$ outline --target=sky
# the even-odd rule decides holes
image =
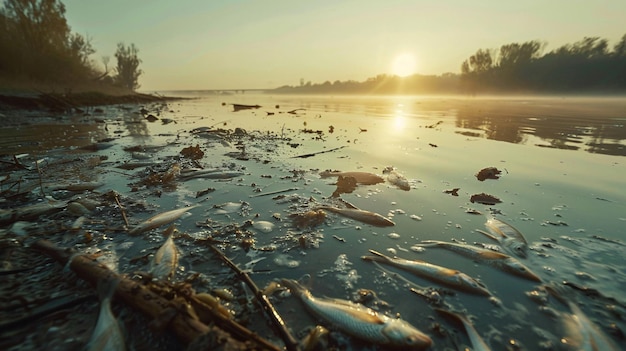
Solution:
[[[66,18],[72,31],[89,37],[97,52],[91,58],[102,67],[102,56],[110,56],[109,66],[115,66],[114,54],[118,43],[133,44],[139,49],[142,73],[139,82],[143,91],[222,89],[261,89],[300,84],[301,80],[317,83],[352,80],[359,81],[382,74],[408,75],[413,74],[438,75],[448,72],[459,73],[461,63],[479,49],[496,49],[505,44],[537,40],[548,43],[544,52],[589,37],[600,37],[608,40],[611,48],[626,34],[626,0],[443,0],[439,1],[407,0],[358,1],[354,0],[248,0],[62,0],[66,7]]]

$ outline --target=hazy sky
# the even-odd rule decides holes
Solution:
[[[115,64],[114,54],[117,42],[134,43],[138,48],[144,74],[140,77],[141,90],[255,88],[265,88],[299,84],[301,79],[315,83],[339,80],[364,80],[382,73],[395,74],[419,73],[424,74],[459,73],[461,62],[480,48],[498,48],[504,44],[534,40],[547,41],[547,51],[590,35],[608,39],[611,48],[626,32],[626,0],[444,0],[440,1],[406,0],[361,1],[355,0],[267,0],[263,1],[191,0],[62,0],[67,9],[66,18],[73,31],[90,37],[97,53],[92,57],[100,63],[103,55],[111,56],[110,66]]]

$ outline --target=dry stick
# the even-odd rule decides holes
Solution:
[[[345,148],[347,146],[343,145],[345,146],[342,146],[327,150],[316,152],[301,155],[290,157],[293,158],[306,158],[314,156],[320,154],[331,152]]]
[[[211,244],[209,247],[219,256],[221,260],[229,266],[232,270],[236,272],[237,276],[246,283],[246,285],[250,288],[261,305],[264,311],[268,316],[273,324],[277,327],[288,351],[298,351],[299,349],[298,343],[288,330],[284,322],[265,294],[260,290],[248,274],[243,271],[233,262],[229,258],[225,256],[223,252]]]
[[[39,180],[39,184],[42,196],[45,196],[45,194],[42,182],[42,178],[41,171],[38,165],[39,160],[35,160],[35,164],[37,172],[38,172]]]
[[[89,282],[95,288],[101,279],[120,279],[115,291],[115,296],[147,316],[156,319],[166,314],[174,307],[179,311],[169,320],[168,327],[172,328],[180,341],[186,345],[206,334],[215,331],[185,310],[188,305],[174,300],[168,300],[152,291],[149,287],[139,282],[117,274],[98,261],[96,255],[82,254],[73,255],[67,248],[59,247],[45,239],[33,243],[31,247],[46,254],[64,265],[69,262],[69,268],[81,278]],[[274,351],[281,351],[278,347],[237,323],[206,307],[205,311],[211,313],[215,323],[220,329],[231,331],[242,339],[254,343],[249,348]],[[190,299],[196,309],[197,299],[194,294]]]
[[[117,192],[114,192],[114,198],[116,202],[120,209],[121,213],[122,216],[125,223],[126,227],[129,227],[129,223],[124,209],[119,200]]]

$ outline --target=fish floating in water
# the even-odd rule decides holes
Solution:
[[[384,227],[393,226],[396,224],[389,219],[377,213],[356,208],[340,208],[332,206],[326,206],[324,205],[317,208],[320,209],[336,213],[343,216],[368,224],[379,227]]]
[[[173,238],[174,226],[172,225],[165,231],[164,235],[167,235],[167,239],[157,251],[154,256],[151,265],[151,272],[156,278],[169,280],[173,276],[178,265],[179,254],[176,246],[174,243]]]
[[[362,340],[385,346],[400,347],[407,349],[423,350],[431,346],[432,342],[431,338],[404,320],[389,317],[357,303],[345,300],[314,297],[309,291],[296,281],[287,279],[282,279],[281,283],[290,289],[315,316],[345,333]]]
[[[492,234],[480,230],[476,230],[480,233],[498,242],[503,247],[512,253],[520,257],[525,258],[527,257],[528,244],[521,232],[509,224],[494,217],[490,217],[485,224],[485,225]]]
[[[464,273],[459,271],[439,266],[420,260],[408,260],[400,258],[393,258],[373,250],[368,251],[375,256],[361,256],[364,260],[377,262],[394,266],[409,272],[417,276],[425,278],[430,280],[465,292],[487,296],[491,295],[485,286],[471,277]]]
[[[447,318],[457,323],[461,324],[464,328],[469,338],[471,345],[471,350],[476,351],[490,351],[491,349],[485,342],[482,338],[478,333],[471,322],[465,317],[449,311],[437,308],[435,311]]]
[[[585,314],[576,304],[567,299],[559,293],[560,289],[547,285],[545,287],[548,292],[563,304],[569,307],[572,313],[560,313],[561,321],[563,328],[564,336],[559,340],[566,346],[574,350],[591,351],[616,351],[621,349],[611,340],[611,338],[606,334],[592,321]]]
[[[118,322],[111,309],[111,301],[120,279],[110,279],[108,280],[99,282],[98,289],[101,301],[99,315],[91,337],[86,347],[86,351],[115,350],[126,350],[126,347],[122,331]]]
[[[188,211],[199,206],[194,204],[194,206],[186,207],[165,212],[156,215],[139,224],[129,231],[129,235],[137,235],[144,232],[161,226],[172,222],[178,219],[184,215]]]
[[[446,242],[430,240],[428,240],[414,246],[423,247],[437,247],[446,249],[460,254],[475,260],[479,262],[487,264],[511,274],[533,281],[539,282],[541,281],[540,277],[535,274],[518,260],[508,255],[490,250],[476,247],[469,245]]]

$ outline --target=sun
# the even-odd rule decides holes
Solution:
[[[416,60],[414,55],[409,53],[404,53],[396,56],[393,60],[391,64],[391,73],[398,76],[403,77],[415,74],[416,70],[416,64],[417,66]]]

